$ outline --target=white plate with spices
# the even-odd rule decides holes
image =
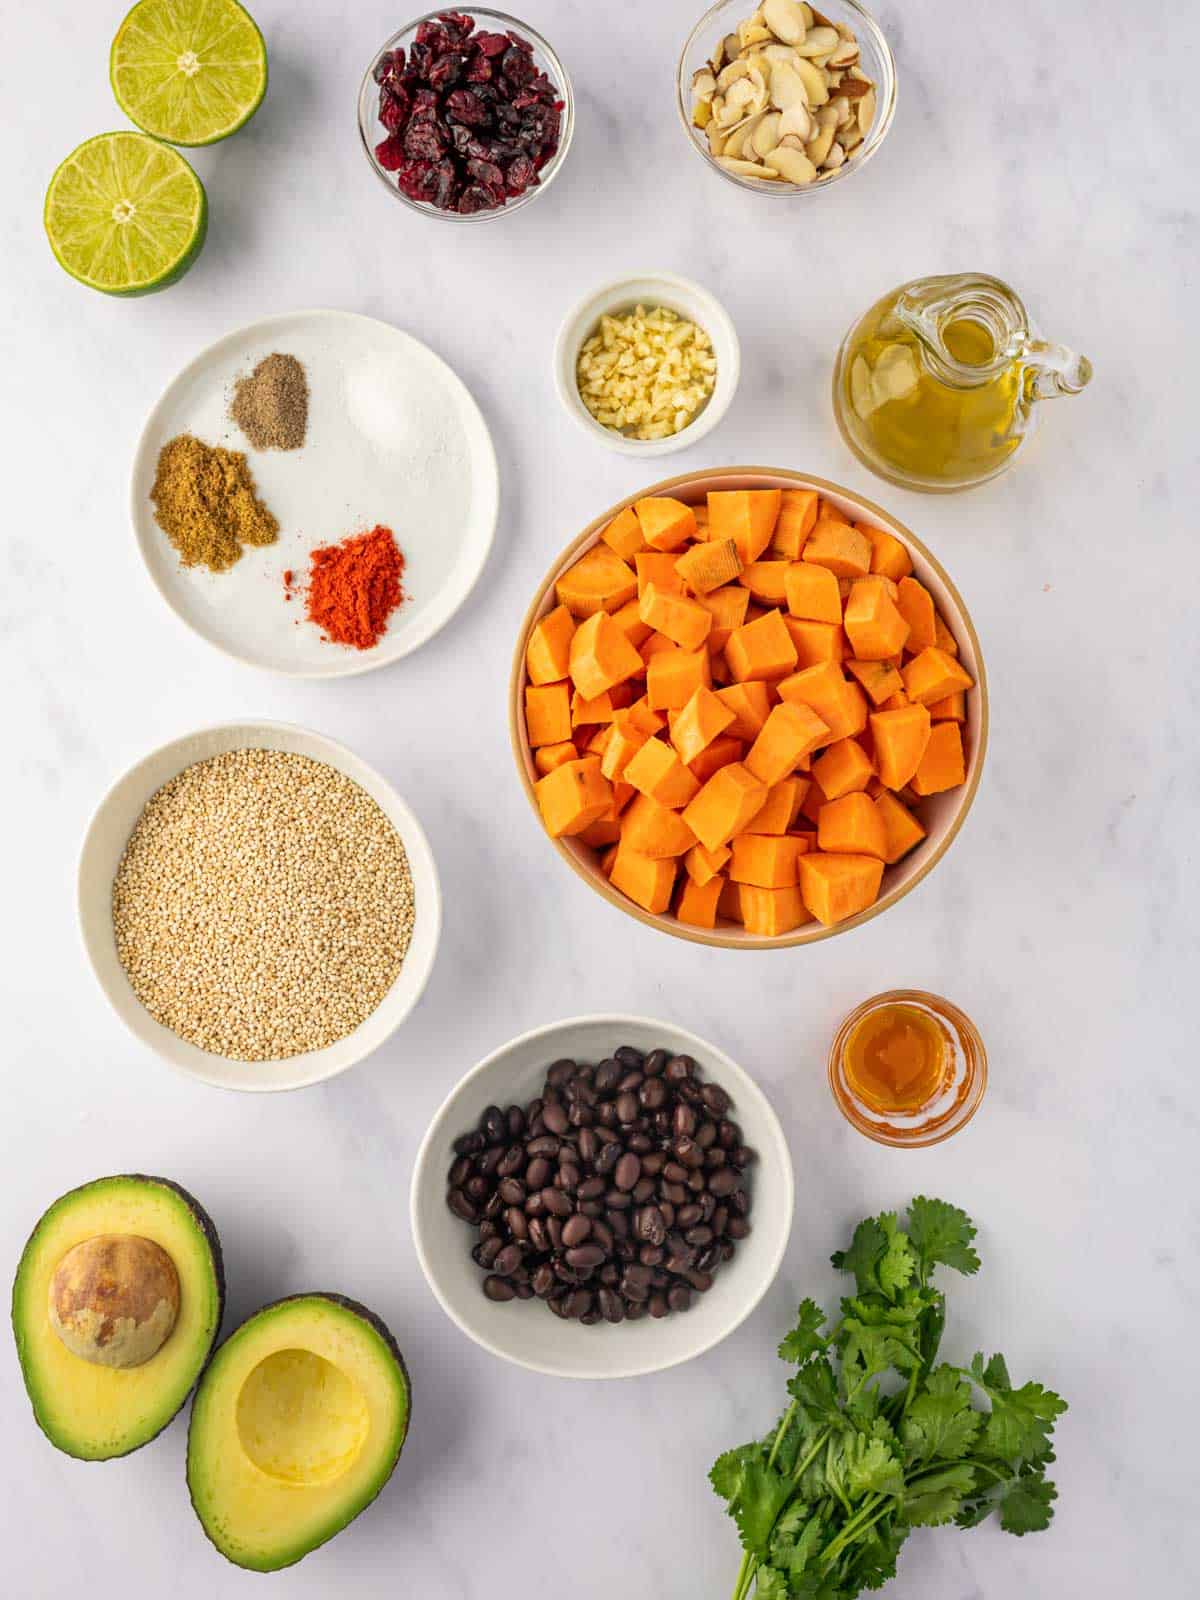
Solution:
[[[280,314],[230,333],[199,354],[172,381],[150,414],[135,454],[131,486],[133,522],[140,550],[154,584],[178,617],[211,644],[243,662],[285,675],[318,678],[355,674],[393,662],[428,641],[465,602],[487,561],[499,512],[497,460],[485,419],[464,384],[439,357],[410,335],[381,321],[332,309]],[[161,448],[179,434],[191,434],[208,445],[244,453],[257,496],[280,523],[277,541],[266,546],[244,546],[240,560],[218,573],[201,564],[186,567],[155,516],[151,495]],[[330,642],[306,615],[305,592],[313,549],[334,545],[381,525],[391,529],[404,560],[402,600],[375,646],[366,649]],[[304,442],[298,449],[256,449],[229,413],[236,383],[274,352],[291,355],[303,365],[309,393]]]

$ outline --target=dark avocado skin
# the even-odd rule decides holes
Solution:
[[[209,1214],[192,1194],[181,1185],[167,1178],[139,1173],[122,1173],[91,1180],[57,1197],[46,1210],[63,1200],[87,1190],[96,1183],[114,1181],[159,1186],[170,1190],[186,1204],[204,1237],[212,1259],[217,1290],[218,1314],[212,1340],[196,1379],[197,1383],[216,1348],[225,1311],[226,1285],[222,1250],[217,1230]],[[161,1428],[142,1443],[120,1456],[106,1459],[124,1459],[153,1442],[179,1414],[191,1393],[190,1389],[172,1416],[166,1419]],[[44,1211],[32,1231],[18,1265],[13,1288],[13,1306],[10,1323],[15,1315],[15,1295],[27,1251],[46,1212]],[[54,1448],[76,1460],[81,1460],[90,1465],[104,1465],[105,1461],[94,1461],[90,1458],[77,1456],[65,1450],[59,1442],[46,1434]],[[42,1426],[35,1406],[34,1414],[40,1429]]]
[[[390,1468],[375,1494],[363,1502],[354,1515],[353,1520],[370,1506],[387,1485],[407,1439],[412,1417],[412,1382],[405,1360],[391,1331],[379,1316],[357,1300],[331,1291],[312,1290],[279,1298],[261,1307],[230,1333],[229,1338],[253,1322],[261,1315],[293,1302],[317,1299],[327,1301],[354,1315],[367,1324],[380,1336],[403,1375],[407,1398],[404,1430]],[[188,1486],[189,1494],[198,1522],[208,1539],[208,1530]],[[210,1539],[218,1553],[240,1571],[250,1570],[233,1561]],[[288,1565],[295,1565],[319,1546],[314,1546]],[[286,1565],[271,1570],[278,1571],[288,1570]],[[191,1419],[189,1415],[189,1451],[190,1445]]]

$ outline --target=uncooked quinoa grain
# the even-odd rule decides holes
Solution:
[[[360,786],[324,763],[278,750],[240,749],[190,766],[152,796],[132,832],[113,883],[112,914],[118,954],[137,996],[156,1019],[204,1051],[247,1062],[279,1059],[327,1046],[351,1032],[379,1005],[401,969],[414,929],[414,890],[403,842],[382,811]]]

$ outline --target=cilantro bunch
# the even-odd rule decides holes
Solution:
[[[967,1369],[936,1361],[945,1322],[945,1296],[930,1283],[938,1264],[970,1276],[981,1264],[971,1243],[977,1231],[965,1213],[943,1201],[917,1197],[910,1205],[906,1229],[893,1212],[859,1223],[849,1248],[832,1255],[833,1265],[855,1276],[855,1293],[841,1301],[841,1318],[831,1326],[811,1298],[800,1305],[796,1324],[779,1346],[780,1357],[797,1368],[786,1384],[791,1401],[772,1434],[721,1455],[709,1477],[736,1523],[745,1552],[732,1600],[791,1600],[848,1600],[894,1577],[898,1553],[912,1528],[953,1523],[969,1529],[996,1511],[1003,1529],[1019,1536],[1048,1527],[1056,1492],[1045,1471],[1054,1458],[1050,1435],[1066,1403],[1036,1382],[1013,1388],[1003,1356],[976,1355]]]

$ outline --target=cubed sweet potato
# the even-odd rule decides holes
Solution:
[[[726,845],[710,852],[703,844],[696,843],[687,852],[684,859],[685,868],[689,876],[702,885],[711,881],[720,873],[731,858],[731,849]]]
[[[818,847],[822,852],[868,855],[884,859],[886,851],[886,839],[883,823],[873,801],[863,792],[854,792],[827,801],[818,814]]]
[[[712,851],[727,843],[745,827],[767,798],[768,786],[756,778],[742,763],[730,763],[719,770],[710,778],[684,810],[683,817],[701,843]]]
[[[734,720],[734,712],[721,701],[711,689],[700,685],[685,706],[679,711],[671,725],[671,741],[684,764],[692,763],[708,745],[729,727]]]
[[[921,705],[930,706],[956,692],[965,692],[974,686],[974,681],[954,657],[936,647],[927,647],[909,661],[901,670],[904,687],[910,701]]]
[[[826,567],[797,560],[789,565],[785,583],[785,591],[788,610],[792,617],[804,620],[841,625],[843,611],[837,576]]]
[[[859,741],[853,738],[845,738],[830,744],[813,762],[813,778],[817,781],[828,800],[834,800],[850,793],[864,791],[874,771],[872,762]]]
[[[636,573],[608,546],[600,542],[586,551],[583,556],[556,581],[556,598],[577,618],[587,617],[599,610],[614,612],[637,594]]]
[[[799,862],[800,886],[805,906],[823,925],[832,926],[868,908],[877,898],[882,879],[884,861],[872,856],[846,854],[831,855],[816,851],[801,856]]]
[[[782,677],[795,669],[798,654],[781,614],[776,608],[732,631],[725,648],[725,656],[736,681],[767,681]]]
[[[808,705],[828,727],[828,742],[859,734],[867,724],[868,709],[866,698],[857,684],[846,679],[840,665],[834,662],[823,662],[801,670],[780,681],[776,686],[781,699],[790,703]]]
[[[742,563],[735,542],[731,539],[718,541],[714,540],[694,545],[677,559],[675,570],[677,574],[696,595],[705,595],[734,581],[742,569]]]
[[[717,919],[717,910],[725,880],[718,874],[703,885],[690,876],[685,875],[677,900],[675,913],[678,920],[686,925],[706,929],[714,929]]]
[[[530,634],[526,651],[526,668],[531,684],[542,685],[562,680],[568,676],[571,640],[577,624],[567,606],[558,605],[535,625]]]
[[[850,577],[863,577],[869,573],[872,549],[871,541],[847,522],[823,516],[819,518],[803,548],[801,560],[822,566],[839,576]]]
[[[669,909],[676,873],[676,862],[672,859],[647,857],[634,852],[622,840],[617,847],[610,874],[610,883],[637,904],[652,914],[660,915]]]
[[[890,578],[897,583],[912,572],[912,561],[905,546],[891,533],[867,524],[857,523],[856,528],[870,539],[872,547],[870,572]]]
[[[813,920],[812,914],[805,904],[799,886],[771,888],[742,884],[737,885],[741,918],[747,932],[760,937],[780,937]]]
[[[830,741],[829,729],[819,715],[806,705],[781,702],[771,710],[745,761],[746,769],[767,786],[772,786],[796,770],[801,759]]]
[[[884,862],[890,866],[899,860],[926,837],[926,830],[907,807],[890,791],[885,789],[875,797],[873,801],[883,827],[885,843]]]
[[[639,653],[622,630],[607,612],[598,611],[580,623],[570,640],[569,659],[570,675],[579,693],[587,699],[595,698],[616,685],[641,674],[643,663]]]
[[[798,560],[802,549],[817,519],[819,500],[817,491],[809,489],[788,489],[782,491],[780,509],[769,548],[771,553],[793,562]]]
[[[660,737],[647,740],[628,762],[624,772],[624,780],[666,807],[678,809],[686,805],[700,789],[699,781],[690,773],[675,750]]]
[[[920,764],[931,735],[931,720],[927,708],[910,704],[896,709],[872,713],[869,720],[876,769],[884,786],[894,790],[903,787],[911,781]]]
[[[706,649],[687,651],[674,647],[654,655],[647,665],[647,701],[653,710],[681,709],[700,685],[711,687],[712,678],[710,658]]]
[[[535,791],[543,822],[551,838],[580,833],[609,809],[613,798],[612,785],[603,777],[599,757],[590,756],[558,766],[535,784]]]
[[[777,489],[758,490],[710,491],[707,497],[710,539],[734,539],[743,565],[757,561],[770,544],[781,506],[781,491]]]
[[[636,853],[653,858],[680,857],[696,844],[696,837],[677,811],[669,809],[644,793],[636,793],[621,817],[622,839]]]
[[[672,497],[648,497],[635,502],[634,509],[647,544],[657,550],[668,551],[677,549],[695,538],[696,532],[695,517],[691,507]]]
[[[551,684],[527,686],[525,690],[525,719],[528,742],[532,748],[564,742],[572,738],[571,689],[566,681]]]
[[[639,604],[641,619],[685,650],[696,650],[705,644],[713,623],[713,613],[698,602],[679,593],[662,591],[651,581],[640,594]]]
[[[911,782],[913,793],[923,797],[960,786],[966,780],[966,766],[960,725],[953,721],[942,721],[932,726],[930,736]]]
[[[928,591],[917,579],[907,576],[899,580],[897,603],[898,608],[909,625],[910,631],[906,646],[908,652],[915,655],[936,644],[936,617],[934,603]]]
[[[640,523],[632,507],[625,507],[610,522],[600,537],[624,562],[631,562],[637,553],[645,548],[645,540]]]
[[[901,653],[909,636],[909,625],[884,587],[884,580],[878,577],[870,577],[855,581],[845,607],[843,625],[854,657],[861,660],[885,660]]]
[[[797,862],[806,849],[806,842],[793,835],[759,835],[744,831],[734,837],[731,844],[732,858],[728,872],[731,881],[767,888],[790,887],[798,882]]]

